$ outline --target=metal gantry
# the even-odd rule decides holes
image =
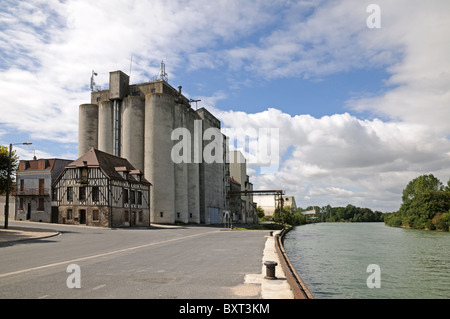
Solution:
[[[284,202],[283,195],[285,194],[283,190],[246,190],[242,191],[232,191],[228,192],[228,196],[237,196],[242,195],[246,196],[251,194],[254,195],[274,195],[275,197],[275,206],[280,209],[282,221],[282,224],[284,224],[283,211],[284,206]]]

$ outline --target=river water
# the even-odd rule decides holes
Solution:
[[[384,298],[407,299],[433,299],[450,298],[450,233],[389,227],[381,223],[317,223],[297,227],[285,236],[284,246],[291,263],[316,299],[367,299]],[[378,267],[368,269],[369,264]]]

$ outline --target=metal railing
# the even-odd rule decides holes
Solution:
[[[14,196],[49,196],[50,194],[50,189],[48,188],[25,188],[27,189],[19,190],[14,190],[13,193]]]

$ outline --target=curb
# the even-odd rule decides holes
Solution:
[[[13,243],[25,241],[39,240],[48,238],[55,237],[62,234],[60,233],[62,232],[53,232],[52,234],[48,234],[40,236],[33,236],[25,238],[20,238],[8,240],[0,240],[0,246],[10,243]]]
[[[284,249],[283,242],[285,234],[293,228],[291,226],[290,228],[281,230],[281,233],[274,235],[276,243],[275,244],[277,253],[279,257],[281,264],[286,276],[286,279],[291,288],[294,295],[294,299],[314,299],[314,297],[293,267]]]

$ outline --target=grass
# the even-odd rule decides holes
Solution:
[[[235,229],[240,230],[280,230],[284,227],[282,226],[284,225],[276,223],[272,223],[270,224],[262,224],[245,227],[238,227]],[[288,225],[285,226],[288,227]]]

